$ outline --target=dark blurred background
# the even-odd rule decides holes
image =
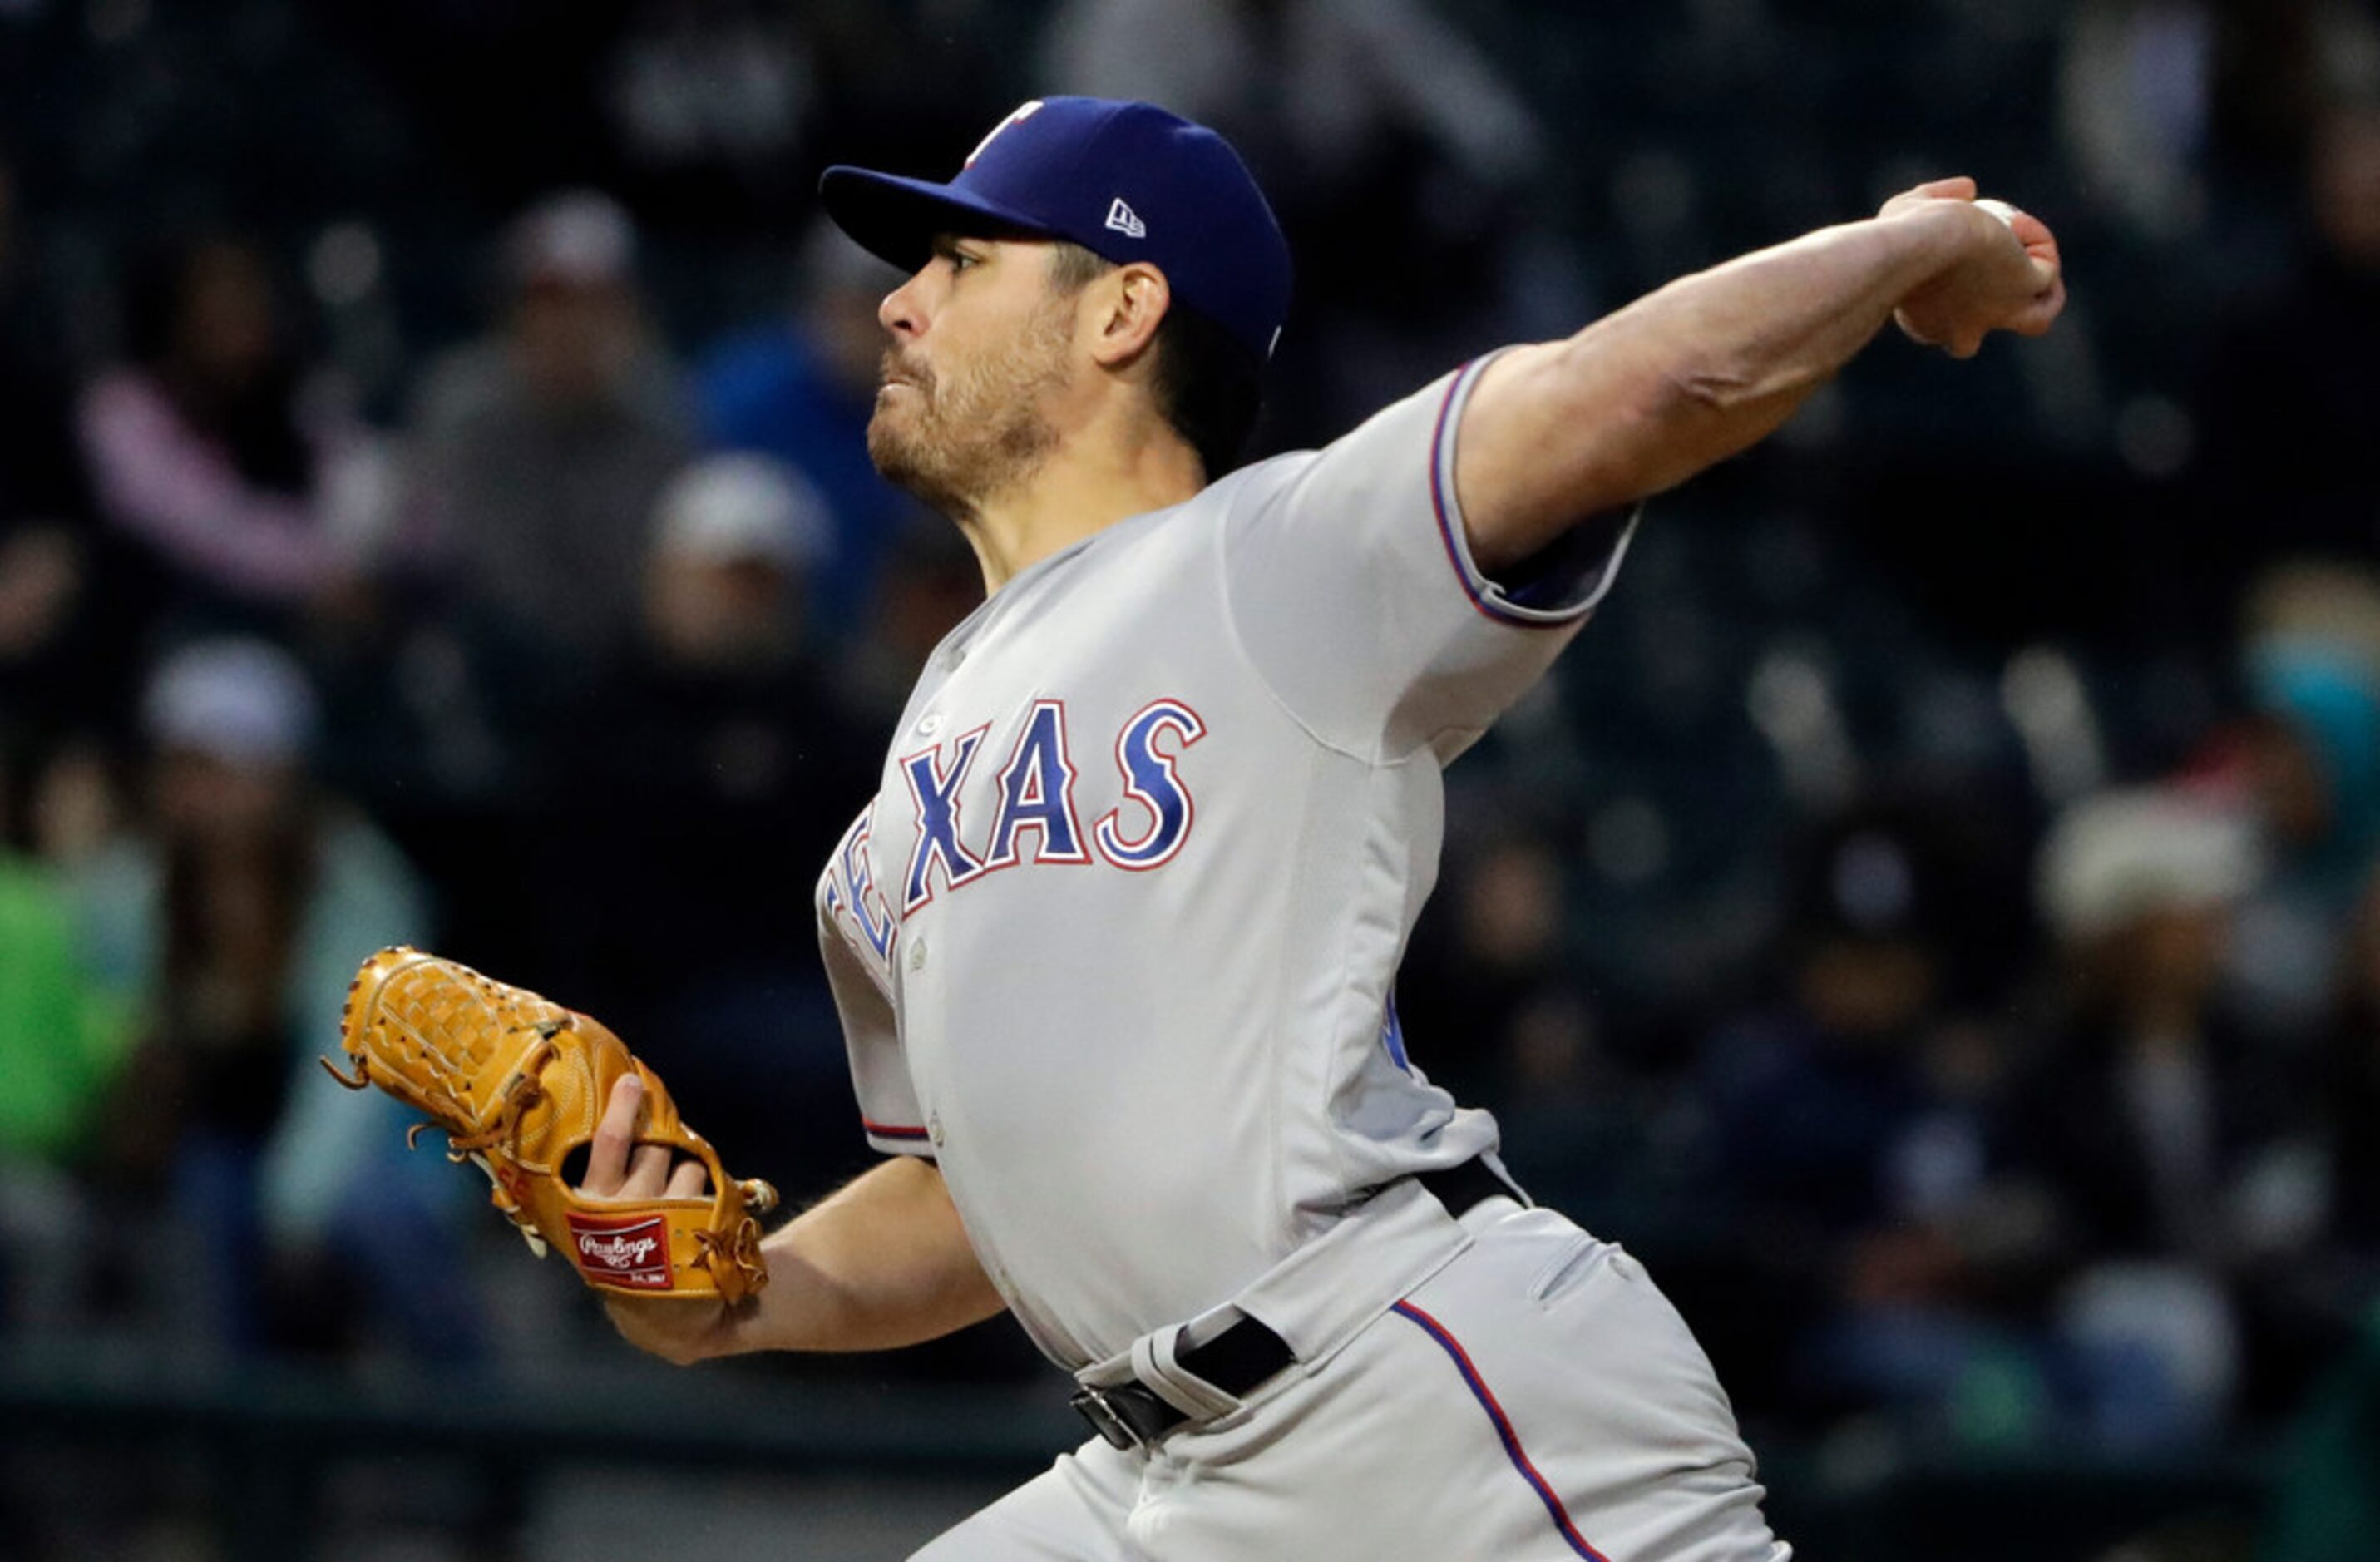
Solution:
[[[2055,335],[1960,363],[1887,339],[1765,448],[1658,502],[1617,593],[1549,680],[1451,773],[1453,838],[1400,990],[1415,1059],[1505,1121],[1510,1163],[1535,1192],[1645,1256],[1709,1347],[1773,1484],[1772,1517],[1814,1558],[2380,1559],[2380,19],[2365,0],[0,0],[0,1556],[47,1558],[531,1558],[684,1548],[727,1556],[896,1557],[1075,1438],[1059,1378],[1003,1320],[906,1356],[662,1369],[619,1345],[565,1269],[526,1262],[466,1172],[401,1147],[402,1113],[319,1077],[349,971],[374,946],[411,939],[601,1014],[652,1060],[735,1168],[810,1195],[866,1164],[812,939],[809,892],[924,655],[980,590],[963,546],[873,477],[861,445],[889,275],[815,222],[817,172],[844,160],[941,176],[1017,100],[1056,91],[1148,96],[1225,129],[1274,195],[1301,263],[1263,448],[1314,444],[1484,347],[1560,334],[1680,273],[1873,208],[1918,178],[1966,171],[2058,230],[2074,301]]]

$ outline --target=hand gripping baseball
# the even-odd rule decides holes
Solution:
[[[1904,332],[1921,344],[1938,346],[1957,359],[1972,357],[1991,330],[2006,330],[2026,336],[2042,336],[2063,310],[2066,296],[2057,240],[2041,220],[2003,201],[1978,199],[1973,179],[1960,177],[1925,183],[1886,202],[1879,218],[1928,215],[1955,207],[1969,220],[1962,257],[1945,273],[1902,300],[1894,316]]]
[[[402,946],[376,953],[358,970],[346,1007],[342,1042],[355,1072],[331,1071],[351,1089],[374,1084],[429,1117],[408,1138],[434,1126],[449,1134],[449,1158],[480,1164],[494,1184],[492,1201],[522,1231],[535,1251],[560,1247],[588,1284],[606,1295],[736,1302],[767,1284],[757,1217],[777,1202],[769,1183],[729,1178],[709,1141],[684,1126],[660,1080],[600,1022],[452,962]],[[588,1187],[574,1189],[565,1168],[581,1146],[589,1146]],[[636,1104],[614,1124],[615,1088],[630,1081]]]

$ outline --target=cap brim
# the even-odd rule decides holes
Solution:
[[[837,165],[822,175],[819,190],[826,213],[844,233],[864,249],[906,273],[921,269],[930,258],[936,235],[953,233],[984,236],[1003,233],[1049,237],[1050,230],[1020,213],[947,185]]]

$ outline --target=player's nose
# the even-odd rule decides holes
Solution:
[[[883,298],[880,304],[878,318],[884,329],[896,338],[913,337],[923,330],[925,320],[919,285],[925,274],[921,271]]]

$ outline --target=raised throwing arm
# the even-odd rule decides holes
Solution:
[[[1937,180],[1893,199],[1874,219],[1829,227],[1675,281],[1561,341],[1517,348],[1488,366],[1464,411],[1456,459],[1455,484],[1474,559],[1489,574],[1530,556],[1580,520],[1666,490],[1766,437],[1895,317],[1913,338],[1966,358],[1993,329],[2039,336],[2063,309],[2064,292],[2055,241],[2045,224],[2013,209],[1977,201],[1972,179]]]

